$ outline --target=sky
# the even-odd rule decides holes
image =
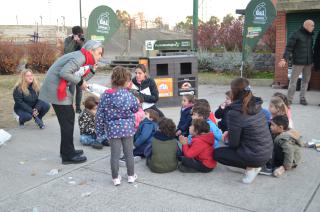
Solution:
[[[66,26],[80,25],[79,4],[79,0],[1,0],[0,17],[0,25],[13,25],[17,24],[17,20],[19,25],[31,25],[37,22],[40,24],[41,20],[40,16],[42,16],[42,21],[43,25],[62,25],[64,16]],[[164,23],[168,23],[172,28],[177,22],[184,21],[186,16],[192,15],[193,11],[193,0],[108,0],[82,0],[82,16],[88,18],[92,10],[96,7],[102,5],[108,6],[114,10],[126,10],[132,16],[139,12],[143,12],[147,20],[153,20],[158,16],[162,17]],[[250,0],[199,0],[199,18],[202,19],[207,20],[212,16],[216,16],[222,19],[225,15],[230,13],[236,16],[235,11],[237,9],[244,9]]]

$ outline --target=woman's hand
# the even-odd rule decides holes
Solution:
[[[34,107],[32,115],[33,117],[37,117],[39,114],[38,110],[35,108]]]
[[[179,142],[183,145],[188,144],[188,138],[181,135],[179,137]]]
[[[286,63],[285,59],[281,59],[278,65],[279,65],[280,68],[284,68],[285,67],[287,63]]]
[[[182,132],[180,131],[182,130],[178,130],[176,133],[176,136],[180,136]]]

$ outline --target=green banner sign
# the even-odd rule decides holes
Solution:
[[[86,37],[90,40],[94,40],[103,42],[105,44],[108,42],[113,35],[118,29],[120,25],[120,22],[117,17],[115,13],[110,7],[104,6],[99,6],[94,9],[91,13],[89,17],[87,33]]]
[[[264,34],[268,28],[273,22],[276,16],[276,10],[273,4],[270,0],[252,0],[247,6],[245,13],[245,19],[243,37],[243,43],[242,58],[244,62],[248,59],[248,57],[252,52],[253,49]]]
[[[146,50],[190,50],[192,46],[191,47],[192,43],[191,40],[185,39],[181,40],[146,40],[145,43]]]

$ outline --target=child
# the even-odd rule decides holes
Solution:
[[[174,122],[170,119],[166,118],[162,118],[159,123],[159,129],[154,135],[151,142],[147,147],[145,151],[145,155],[147,158],[147,165],[152,172],[161,173],[167,173],[176,170],[178,164],[176,155],[177,147],[177,143],[175,137],[176,127]]]
[[[195,100],[193,95],[187,94],[188,95],[183,95],[182,100],[182,105],[180,115],[180,120],[177,129],[176,136],[181,136],[179,135],[188,136],[189,134],[189,128],[191,124],[192,120],[192,116],[191,111]]]
[[[102,141],[97,139],[95,129],[95,117],[98,105],[99,98],[96,96],[89,96],[85,99],[84,104],[85,108],[79,116],[78,121],[79,126],[80,130],[80,143],[84,145],[89,145],[96,149],[102,149],[103,147],[102,143],[103,143],[108,146],[108,142]]]
[[[145,112],[145,117],[143,121],[141,122],[137,131],[134,136],[134,143],[135,149],[134,147],[133,154],[134,156],[138,156],[145,157],[144,152],[147,145],[151,143],[152,138],[156,132],[158,127],[159,113],[152,109],[146,109]]]
[[[280,97],[283,101],[287,107],[287,116],[289,120],[289,123],[291,119],[291,128],[294,128],[292,120],[292,116],[291,109],[288,98],[287,97],[287,96],[282,93],[278,92],[277,92],[273,94],[273,97]]]
[[[231,103],[231,91],[227,91],[225,94],[225,100],[219,107],[215,112],[215,117],[219,119],[221,119],[218,123],[218,128],[220,128],[223,133],[228,130],[227,119],[227,114],[230,108],[228,107]]]
[[[182,145],[183,155],[181,163],[178,167],[180,171],[185,172],[202,172],[206,173],[212,171],[216,166],[217,162],[213,159],[213,155],[214,151],[213,144],[214,136],[212,132],[210,132],[210,127],[206,121],[200,119],[192,120],[192,124],[190,127],[189,131],[192,136],[192,141],[191,145],[189,145],[186,137],[180,136],[179,140]]]
[[[303,145],[300,134],[294,130],[289,130],[288,126],[289,122],[287,117],[283,115],[279,115],[281,116],[276,116],[272,119],[271,124],[271,129],[272,133],[276,136],[274,140],[273,167],[279,167],[275,169],[273,173],[274,176],[279,177],[286,171],[296,167],[299,162],[301,158],[300,149]]]
[[[281,98],[276,96],[271,98],[269,106],[269,110],[271,114],[272,118],[278,115],[286,115],[288,118],[288,109],[286,105]],[[293,123],[292,119],[289,119],[289,128],[291,128],[293,127]]]
[[[134,172],[133,142],[133,136],[135,132],[134,124],[135,120],[134,113],[138,111],[139,104],[137,100],[126,88],[131,79],[131,74],[124,67],[116,66],[113,70],[111,77],[112,88],[107,90],[101,97],[100,104],[99,102],[96,118],[96,132],[98,138],[106,136],[110,139],[111,153],[111,158],[110,160],[113,183],[116,186],[121,184],[121,177],[118,173],[119,169],[119,162],[121,147],[121,143],[126,160],[128,183],[134,183],[138,176]]]
[[[222,140],[222,134],[220,130],[209,118],[210,110],[209,111],[207,107],[203,107],[197,106],[199,107],[193,107],[192,112],[192,119],[199,119],[204,120],[208,123],[210,127],[210,131],[214,134],[214,147],[215,149],[219,147],[219,141]],[[189,139],[190,141],[190,136]]]
[[[212,121],[216,126],[217,124],[217,122],[215,117],[213,113],[212,111],[211,113],[211,108],[209,102],[205,99],[199,99],[195,100],[195,103],[193,107],[206,107],[209,111],[210,112],[209,115],[208,119]]]

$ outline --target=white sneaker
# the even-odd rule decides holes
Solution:
[[[134,183],[137,178],[138,178],[137,174],[132,175],[134,176],[128,176],[128,183]]]
[[[121,184],[121,177],[119,174],[118,177],[112,180],[114,185],[117,186]]]
[[[140,161],[141,161],[142,158],[139,156],[134,156],[134,163],[136,163]]]
[[[13,116],[15,120],[16,120],[19,125],[20,123],[19,116],[14,112],[13,111]]]
[[[252,183],[261,170],[261,167],[257,168],[253,168],[249,170],[246,170],[244,178],[242,180],[243,183],[248,184]]]

